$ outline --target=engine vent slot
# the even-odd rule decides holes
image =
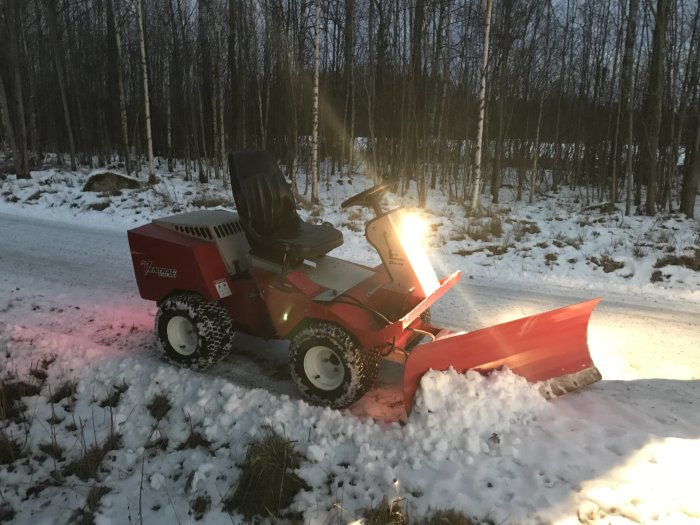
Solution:
[[[184,226],[179,225],[175,225],[174,229],[178,232],[186,234],[203,239],[207,240],[211,240],[214,238],[211,233],[208,227]]]

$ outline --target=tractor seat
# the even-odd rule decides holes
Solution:
[[[303,260],[322,256],[343,243],[342,233],[329,224],[317,225],[304,222],[297,213],[295,200],[289,184],[285,179],[275,160],[268,152],[259,150],[246,150],[229,154],[229,164],[233,194],[239,216],[251,248],[252,254],[278,263],[293,265]]]

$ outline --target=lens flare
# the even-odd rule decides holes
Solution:
[[[414,272],[418,281],[419,292],[424,297],[431,295],[439,286],[439,282],[434,269],[423,247],[422,242],[425,234],[428,228],[426,222],[421,218],[415,214],[409,213],[402,214],[400,225],[398,229],[400,242],[405,252],[406,257]]]

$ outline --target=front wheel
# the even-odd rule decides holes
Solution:
[[[317,321],[311,323],[301,330],[292,340],[290,346],[290,369],[292,378],[300,391],[307,399],[316,404],[338,408],[347,407],[362,397],[375,381],[378,371],[380,358],[377,353],[360,349],[353,337],[340,326],[327,322]]]
[[[155,321],[157,337],[165,357],[178,365],[196,370],[203,370],[225,357],[231,350],[234,331],[233,323],[226,309],[218,303],[209,301],[198,295],[190,293],[172,295],[161,303]]]

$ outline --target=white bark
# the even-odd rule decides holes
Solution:
[[[146,132],[149,178],[149,183],[153,185],[156,181],[155,176],[151,127],[150,110],[147,63],[145,48],[145,42],[143,24],[142,0],[136,0],[137,14],[139,30],[140,50],[143,77],[144,97],[144,104]]]
[[[318,183],[319,179],[318,166],[319,105],[319,80],[320,58],[320,32],[319,28],[320,18],[320,0],[315,0],[314,46],[314,67],[313,88],[312,111],[312,145],[311,176],[311,199],[313,203],[318,203]]]
[[[483,49],[482,64],[480,74],[480,88],[478,101],[479,113],[478,117],[474,172],[474,182],[472,188],[470,207],[472,211],[477,209],[482,176],[481,169],[482,146],[485,115],[486,89],[486,81],[489,51],[489,43],[491,19],[492,7],[492,0],[482,0],[482,5],[485,12]]]
[[[117,81],[118,83],[120,112],[121,122],[124,160],[127,174],[131,171],[129,146],[128,125],[122,67],[122,46],[119,26],[117,12],[119,5],[118,0],[109,0],[109,8],[111,11],[112,20],[115,33],[115,42],[117,54]]]

